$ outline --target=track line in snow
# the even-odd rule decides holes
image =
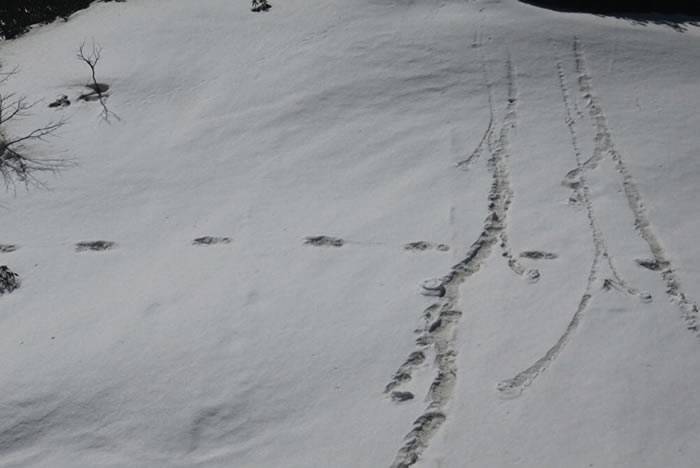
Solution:
[[[472,152],[464,159],[456,164],[457,167],[467,171],[473,163],[476,163],[483,153],[492,134],[495,121],[495,111],[492,87],[489,77],[484,56],[481,53],[481,61],[483,80],[487,89],[489,112],[489,119],[485,130],[479,142]],[[479,48],[483,46],[483,33],[477,32],[472,43],[472,48]]]
[[[605,252],[604,240],[600,231],[597,226],[589,196],[589,188],[582,169],[583,163],[571,108],[569,92],[561,64],[557,62],[557,67],[563,103],[565,108],[566,122],[577,166],[575,170],[575,176],[579,179],[567,185],[575,192],[577,200],[581,200],[586,209],[593,243],[593,260],[585,283],[584,290],[576,309],[564,332],[557,341],[545,354],[529,367],[512,378],[500,382],[497,387],[502,396],[512,398],[519,396],[525,388],[531,384],[556,358],[570,339],[570,335],[575,331],[579,324],[582,316],[592,298],[593,284],[597,277],[601,258]],[[567,180],[571,179],[572,170],[567,176]]]
[[[579,42],[576,38],[573,45],[573,52],[579,91],[586,103],[595,134],[593,155],[584,161],[581,153],[575,118],[577,113],[561,62],[557,60],[557,71],[565,114],[565,120],[576,162],[576,168],[567,174],[564,183],[574,191],[574,198],[582,203],[586,211],[593,245],[593,260],[582,296],[576,310],[564,332],[553,346],[536,362],[512,378],[500,382],[497,387],[504,397],[517,397],[556,359],[580,323],[586,309],[597,291],[594,287],[597,278],[603,279],[601,289],[605,291],[616,290],[638,298],[645,303],[652,301],[651,295],[632,286],[620,275],[608,251],[607,242],[596,217],[586,173],[596,168],[604,156],[610,156],[618,173],[622,178],[625,196],[635,220],[635,229],[650,248],[653,259],[638,260],[639,264],[653,271],[659,271],[667,286],[666,291],[670,298],[678,303],[688,328],[697,333],[697,305],[689,300],[681,288],[680,283],[651,227],[639,191],[620,154],[615,148],[601,104],[593,91],[591,76],[587,69],[583,52]]]
[[[484,75],[484,80],[487,84],[489,112],[490,114],[488,123],[484,132],[479,142],[473,151],[463,160],[457,163],[457,167],[464,170],[468,170],[473,163],[477,162],[483,153],[493,133],[493,127],[495,118],[494,111],[493,94],[486,69],[485,61],[482,60],[482,71]]]
[[[417,332],[421,333],[416,340],[416,348],[393,375],[384,392],[394,397],[404,385],[411,381],[413,371],[429,362],[429,356],[433,356],[432,365],[435,375],[426,394],[427,406],[424,411],[414,422],[390,468],[408,468],[416,463],[434,435],[447,417],[446,407],[453,396],[458,371],[456,341],[457,328],[462,312],[458,309],[460,300],[459,287],[471,276],[478,272],[490,256],[495,245],[500,242],[501,248],[507,249],[507,238],[500,235],[505,231],[507,215],[512,197],[509,180],[508,159],[510,134],[517,124],[517,92],[514,67],[509,56],[506,65],[508,95],[502,125],[497,135],[491,127],[483,141],[484,150],[490,153],[488,164],[493,180],[487,197],[488,209],[481,233],[468,249],[464,259],[452,267],[447,275],[423,287],[440,298],[423,312],[424,327]],[[492,115],[495,114],[490,82],[485,72],[485,86],[489,94],[489,103]]]
[[[592,76],[588,70],[584,52],[579,40],[575,37],[573,45],[573,51],[578,77],[579,91],[584,99],[594,128],[596,146],[600,152],[609,155],[622,181],[623,190],[630,210],[633,216],[635,229],[638,234],[647,244],[662,279],[666,286],[666,293],[669,298],[678,305],[687,329],[697,335],[700,327],[698,321],[699,311],[697,303],[688,297],[677,274],[660,241],[656,234],[645,207],[643,198],[637,184],[627,166],[622,155],[615,146],[600,99],[594,91],[592,80]]]
[[[498,155],[489,162],[503,187],[504,212],[508,212],[513,199],[513,191],[510,184],[510,175],[508,161],[510,157],[509,148],[509,137],[510,131],[516,128],[517,116],[516,112],[517,92],[512,62],[509,56],[507,63],[506,74],[508,92],[506,110],[503,123],[497,140],[492,132],[487,141],[491,154]],[[523,266],[518,258],[512,252],[507,231],[505,227],[499,231],[499,245],[502,251],[502,255],[506,260],[508,266],[516,275],[527,278],[530,283],[538,282],[541,273],[536,269],[528,269]]]

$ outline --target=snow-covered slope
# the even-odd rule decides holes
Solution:
[[[0,46],[2,64],[21,68],[5,88],[45,102],[11,130],[18,133],[62,116],[70,119],[57,138],[34,148],[40,154],[60,154],[78,165],[46,181],[51,188],[2,197],[0,243],[20,246],[0,259],[23,277],[23,288],[0,298],[0,466],[83,467],[227,466],[241,468],[310,467],[694,467],[700,454],[700,341],[696,327],[700,252],[698,195],[700,29],[690,26],[686,32],[585,15],[554,13],[508,1],[277,0],[268,14],[251,14],[247,3],[224,0],[133,0],[98,5]],[[97,78],[111,86],[108,105],[122,120],[103,123],[96,102],[79,102],[57,111],[44,105],[63,93],[73,100],[85,90],[89,70],[74,57],[80,43],[94,39],[104,47]],[[304,244],[307,235],[343,239],[342,246]],[[105,251],[77,249],[75,244],[102,240],[116,243]],[[421,283],[432,278],[446,295],[424,297]],[[202,236],[213,236],[212,243],[192,244]]]

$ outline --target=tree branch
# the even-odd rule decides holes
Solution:
[[[23,96],[15,98],[13,94],[0,94],[0,177],[7,188],[14,188],[18,181],[26,186],[33,185],[45,187],[44,183],[35,175],[42,172],[56,172],[72,165],[72,162],[59,158],[39,158],[30,155],[31,149],[26,146],[32,142],[43,141],[48,137],[52,135],[67,122],[63,119],[48,123],[25,134],[11,137],[7,135],[6,124],[12,120],[23,116],[25,112],[32,107]],[[5,74],[0,79],[0,83],[6,82],[8,77],[16,74],[16,69]]]
[[[102,119],[107,122],[113,117],[118,120],[121,120],[117,114],[109,110],[106,104],[106,99],[108,96],[105,92],[106,85],[100,84],[96,78],[96,67],[101,58],[102,47],[93,40],[90,51],[86,51],[86,44],[84,41],[78,49],[77,58],[86,64],[90,69],[92,82],[88,86],[94,92],[83,95],[79,98],[86,100],[95,93],[103,109],[101,115]]]

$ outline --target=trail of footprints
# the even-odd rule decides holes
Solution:
[[[362,242],[350,242],[341,238],[323,235],[317,236],[307,236],[303,244],[316,247],[330,247],[339,248],[349,243],[358,244],[366,244]],[[425,241],[416,241],[404,244],[403,249],[407,251],[420,252],[431,250],[436,250],[440,252],[446,252],[450,250],[449,246],[442,243],[433,243]]]
[[[481,233],[468,250],[464,259],[452,267],[449,273],[444,277],[424,283],[424,294],[439,298],[423,312],[423,326],[415,343],[416,347],[393,375],[385,390],[393,401],[401,402],[413,398],[413,394],[404,388],[412,379],[413,371],[431,361],[435,375],[426,395],[427,405],[424,412],[415,420],[392,464],[391,468],[406,468],[416,463],[434,435],[446,419],[446,406],[453,396],[457,373],[457,353],[455,341],[458,323],[462,313],[459,309],[459,287],[469,277],[475,274],[490,256],[495,245],[499,245],[510,267],[521,276],[527,272],[511,252],[506,233],[506,220],[512,197],[508,165],[510,132],[517,126],[517,93],[514,67],[509,57],[506,64],[507,95],[504,114],[500,128],[497,133],[490,122],[486,134],[471,157],[484,151],[489,153],[488,166],[492,177],[492,181],[487,200],[488,211]],[[492,90],[484,64],[484,77],[489,99],[491,114],[495,115]],[[543,252],[541,258],[547,257]]]
[[[423,294],[439,298],[423,312],[423,327],[417,331],[416,348],[395,372],[384,390],[393,402],[401,403],[416,398],[407,388],[416,369],[432,364],[435,376],[426,394],[427,408],[414,422],[390,468],[406,468],[416,463],[434,435],[447,418],[446,405],[452,397],[457,374],[455,341],[459,319],[463,313],[459,309],[459,285],[481,268],[497,242],[510,270],[534,283],[540,278],[539,270],[525,268],[520,259],[535,261],[557,259],[557,253],[541,251],[523,251],[516,258],[510,246],[506,226],[507,216],[513,196],[508,165],[509,153],[509,133],[517,124],[517,93],[514,70],[510,57],[507,62],[508,97],[500,130],[495,131],[494,98],[486,66],[482,57],[484,79],[488,93],[490,116],[485,132],[474,151],[456,165],[466,171],[485,153],[489,153],[488,165],[492,175],[492,183],[488,197],[488,214],[482,231],[465,256],[445,277],[423,283]],[[635,259],[640,267],[659,273],[666,286],[666,294],[680,309],[687,328],[697,334],[699,310],[697,304],[687,296],[649,221],[639,190],[622,157],[615,147],[599,100],[593,91],[592,81],[580,43],[574,40],[573,57],[576,68],[578,87],[594,131],[594,152],[587,160],[582,157],[576,125],[585,115],[572,97],[562,64],[558,61],[557,68],[565,116],[576,167],[566,175],[564,182],[572,191],[571,203],[582,205],[585,210],[593,245],[593,254],[583,293],[568,325],[556,343],[530,366],[513,377],[498,383],[497,388],[503,397],[517,397],[557,358],[579,325],[590,302],[599,291],[614,290],[637,298],[644,303],[653,301],[651,295],[634,287],[625,280],[615,266],[591,199],[587,172],[596,169],[605,156],[610,156],[622,181],[628,206],[634,217],[634,229],[649,247],[651,258]]]
[[[586,173],[595,170],[606,156],[610,158],[621,181],[627,204],[634,218],[634,229],[649,248],[652,258],[636,259],[638,266],[659,273],[666,287],[666,294],[679,308],[687,329],[697,335],[699,326],[698,319],[699,312],[697,303],[688,297],[649,220],[640,192],[625,163],[622,154],[616,149],[602,105],[593,88],[592,77],[587,67],[584,53],[579,40],[575,39],[573,43],[573,59],[576,70],[578,89],[588,111],[588,116],[594,132],[594,153],[584,161],[581,154],[576,127],[577,120],[585,117],[575,106],[561,62],[556,62],[567,126],[577,167],[567,174],[564,183],[573,190],[572,201],[583,204],[587,215],[594,248],[591,266],[581,299],[568,325],[556,343],[540,358],[530,366],[513,377],[498,383],[497,388],[504,397],[518,397],[558,357],[579,325],[587,308],[597,291],[614,290],[636,297],[643,302],[652,302],[651,295],[632,286],[619,274],[608,251],[607,242],[598,222],[590,195],[590,188]],[[600,289],[593,287],[600,278],[603,282]]]
[[[457,326],[461,316],[459,287],[471,276],[478,272],[497,245],[510,271],[530,282],[535,282],[541,277],[538,269],[524,267],[523,262],[555,260],[559,255],[548,251],[526,250],[515,256],[510,245],[507,230],[507,219],[513,196],[510,184],[509,159],[510,132],[518,126],[516,74],[510,56],[506,62],[506,78],[507,94],[500,125],[497,129],[494,95],[486,63],[482,56],[482,69],[489,107],[489,118],[484,132],[475,149],[456,167],[468,171],[485,153],[492,180],[487,199],[488,211],[478,238],[469,247],[464,258],[443,277],[425,282],[422,286],[424,295],[435,298],[435,302],[424,310],[414,349],[394,373],[384,390],[391,400],[399,404],[414,399],[415,395],[408,387],[417,368],[429,366],[435,374],[425,396],[427,404],[422,414],[416,419],[397,452],[391,468],[408,468],[416,463],[434,435],[447,418],[446,407],[453,395],[457,374],[457,355],[456,342]],[[576,166],[566,176],[563,183],[573,191],[569,202],[584,209],[588,222],[593,248],[590,268],[577,306],[566,328],[558,340],[534,363],[516,375],[497,384],[497,389],[503,397],[517,397],[541,375],[561,353],[578,327],[595,295],[601,291],[614,290],[637,298],[642,302],[651,302],[651,295],[632,286],[624,279],[615,266],[592,202],[587,173],[596,169],[605,157],[610,157],[622,184],[627,204],[634,218],[634,229],[649,248],[650,258],[635,259],[639,267],[658,273],[666,288],[666,294],[679,308],[687,329],[697,335],[700,327],[698,320],[700,313],[697,303],[688,297],[676,272],[650,222],[639,190],[614,142],[600,101],[595,93],[581,44],[576,38],[573,43],[573,60],[576,71],[577,90],[585,105],[582,112],[574,98],[562,63],[558,60],[556,66],[567,129]],[[577,124],[586,117],[585,110],[595,135],[593,152],[586,160],[582,155]],[[115,249],[119,245],[111,240],[80,241],[74,245],[76,252],[97,252]],[[341,248],[349,242],[337,237],[321,235],[305,237],[304,244],[314,247]],[[404,244],[402,249],[412,252],[436,251],[447,252],[451,248],[445,244],[417,241]],[[191,241],[194,246],[226,245],[233,241],[228,237],[202,236]],[[17,251],[21,247],[15,244],[0,244],[0,255]],[[2,270],[8,279],[18,278],[14,272]]]
[[[106,251],[115,249],[119,246],[116,242],[104,240],[95,240],[93,241],[83,241],[77,242],[74,246],[75,252],[95,252]],[[197,238],[192,241],[192,244],[198,246],[207,246],[219,244],[229,244],[232,240],[228,237],[221,237],[206,236]],[[11,253],[19,250],[20,246],[15,244],[0,244],[0,254],[7,253]]]

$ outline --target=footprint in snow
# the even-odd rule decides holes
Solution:
[[[322,235],[320,236],[310,236],[305,238],[305,244],[308,245],[320,247],[342,247],[345,242],[343,239]]]
[[[227,237],[222,237],[204,236],[194,239],[192,242],[193,245],[204,246],[214,245],[221,244],[228,244],[232,242],[231,238]]]
[[[655,259],[651,258],[643,258],[641,259],[635,259],[636,263],[641,267],[645,268],[652,271],[659,271],[664,269],[668,267],[667,263],[660,262]]]
[[[524,251],[520,253],[520,257],[535,260],[550,260],[557,259],[558,255],[554,253],[541,251],[537,251],[533,250],[534,251]]]
[[[0,253],[10,253],[15,251],[19,248],[17,245],[11,244],[0,244]]]
[[[393,401],[398,403],[408,401],[413,399],[414,398],[414,394],[410,392],[404,391],[393,391],[390,396],[392,400]]]
[[[99,240],[97,241],[86,241],[78,242],[75,246],[76,252],[95,251],[101,251],[110,250],[116,247],[118,245],[114,242],[110,241]]]
[[[408,243],[404,245],[404,249],[410,251],[425,251],[431,249],[435,249],[441,252],[447,252],[450,248],[445,244],[434,244],[424,241],[419,241],[415,242]]]

